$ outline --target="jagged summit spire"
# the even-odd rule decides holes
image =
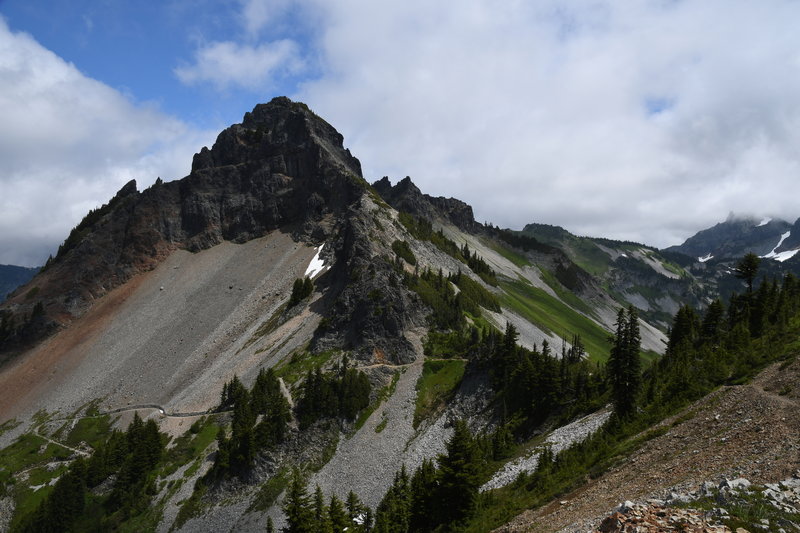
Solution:
[[[220,133],[211,149],[205,147],[193,157],[192,173],[211,168],[233,165],[249,164],[256,161],[276,163],[281,169],[281,161],[273,159],[276,155],[282,155],[283,163],[291,167],[278,172],[291,175],[302,170],[293,168],[291,159],[284,157],[285,152],[296,154],[301,151],[314,156],[317,161],[314,165],[329,164],[340,167],[346,172],[358,177],[362,177],[361,164],[344,146],[344,138],[333,126],[311,111],[305,103],[291,101],[288,97],[277,97],[264,104],[257,104],[252,111],[245,113],[242,123],[233,125]]]

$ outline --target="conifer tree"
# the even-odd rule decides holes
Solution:
[[[347,531],[350,533],[367,533],[371,531],[372,527],[372,513],[368,506],[363,503],[355,493],[351,490],[348,494],[345,504],[347,523]]]
[[[331,526],[332,533],[343,533],[349,529],[349,527],[353,525],[341,501],[334,495],[332,495],[328,507],[328,514],[327,518]]]
[[[346,506],[348,517],[351,521],[355,521],[363,512],[363,504],[358,497],[354,492],[355,491],[350,490],[346,499]]]
[[[692,346],[697,339],[700,326],[699,319],[694,309],[686,305],[680,307],[674,319],[672,328],[670,334],[666,352],[667,357],[673,356],[676,351],[682,345]]]
[[[317,485],[315,491],[313,509],[313,521],[316,533],[332,533],[333,531],[331,522],[329,518],[328,511],[324,503],[324,499],[322,491],[319,485]]]
[[[724,322],[724,317],[725,311],[723,303],[719,299],[715,299],[707,308],[701,325],[701,341],[708,344],[717,345],[720,343],[722,337]]]
[[[749,251],[737,264],[734,268],[734,272],[737,277],[744,280],[747,284],[748,288],[748,294],[751,294],[753,289],[753,283],[758,271],[761,259],[755,254]]]
[[[635,412],[636,400],[641,384],[640,342],[641,342],[638,323],[638,316],[634,308],[630,306],[627,311],[621,308],[618,313],[616,334],[612,339],[613,343],[608,362],[608,371],[612,389],[616,414],[624,418]]]
[[[286,516],[287,521],[287,525],[284,529],[284,533],[314,533],[313,514],[307,490],[306,483],[298,470],[294,468],[283,506],[283,511]]]
[[[218,450],[216,456],[213,468],[213,472],[218,477],[226,476],[230,469],[230,442],[227,438],[225,427],[220,427],[217,433],[216,438]]]
[[[408,476],[404,464],[400,471],[396,473],[392,485],[379,504],[376,512],[374,533],[409,533],[411,496]]]
[[[454,432],[446,447],[447,453],[438,457],[439,467],[439,501],[442,506],[442,522],[448,524],[458,522],[467,517],[473,510],[478,493],[479,483],[479,458],[474,440],[464,420],[458,420],[455,425]]]
[[[253,427],[255,420],[255,416],[251,408],[250,394],[243,386],[235,401],[232,425],[231,452],[231,467],[240,473],[244,473],[250,466],[255,456],[255,435],[253,431]]]
[[[436,501],[438,487],[436,466],[432,460],[425,459],[413,474],[410,484],[411,500],[411,509],[409,525],[411,531],[422,533],[426,533],[433,530],[437,523],[437,517],[441,502]]]

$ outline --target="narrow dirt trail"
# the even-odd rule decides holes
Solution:
[[[163,406],[158,404],[137,404],[124,407],[116,408],[104,411],[94,415],[73,416],[56,418],[50,419],[53,421],[67,421],[87,419],[100,418],[106,416],[141,410],[158,410],[162,418],[188,418],[212,415],[228,413],[233,412],[233,409],[229,409],[209,411],[185,412],[167,412]]]
[[[91,454],[87,451],[75,448],[61,442],[55,440],[46,435],[42,434],[40,431],[41,425],[34,428],[33,431],[34,435],[43,439],[54,445],[58,446],[76,453],[85,457],[89,457]]]
[[[187,418],[232,412],[232,409],[223,410],[207,411],[183,412],[174,412],[168,413],[163,406],[156,404],[139,404],[137,405],[127,406],[106,411],[96,416],[101,416],[148,409],[158,410],[163,418]]]
[[[407,368],[415,366],[422,366],[427,361],[462,361],[466,362],[469,360],[465,358],[429,358],[419,358],[411,363],[401,364],[381,363],[377,363],[369,365],[353,367],[357,370],[366,370],[376,368],[391,368],[396,369]]]

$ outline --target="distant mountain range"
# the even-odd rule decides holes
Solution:
[[[784,220],[769,218],[758,219],[750,217],[738,217],[731,215],[727,220],[707,229],[703,230],[686,240],[683,244],[666,248],[665,252],[676,252],[693,257],[702,262],[706,262],[713,259],[728,259],[741,257],[750,252],[764,258],[771,258],[782,262],[793,258],[800,249],[800,218],[792,224]]]
[[[0,265],[0,302],[4,301],[10,293],[20,286],[28,282],[39,270],[39,268],[33,268],[10,265]]]

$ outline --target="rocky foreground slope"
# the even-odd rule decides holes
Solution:
[[[800,466],[800,391],[796,388],[800,379],[800,360],[787,363],[777,363],[766,369],[751,383],[721,388],[648,431],[645,436],[646,442],[617,466],[570,494],[565,494],[541,509],[524,513],[499,531],[554,531],[571,532],[596,530],[608,515],[627,501],[636,503],[637,507],[627,506],[639,513],[646,505],[694,507],[699,498],[716,496],[723,481],[745,478],[748,483],[763,489],[792,478]],[[783,511],[790,518],[797,510]],[[623,531],[610,526],[606,531]],[[788,482],[794,490],[798,482]],[[713,507],[727,507],[718,502]],[[777,526],[766,529],[777,532]],[[787,526],[786,531],[798,530]]]

